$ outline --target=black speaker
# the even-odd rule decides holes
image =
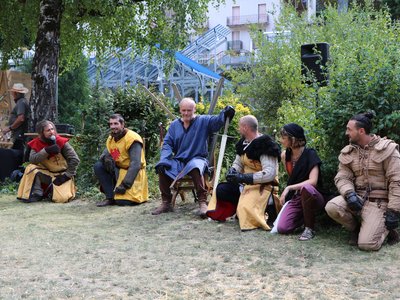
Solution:
[[[316,79],[319,86],[324,86],[328,85],[329,81],[329,75],[326,66],[329,59],[329,43],[316,43],[314,44],[306,44],[301,46],[301,58],[302,66],[301,71],[302,75],[307,76],[308,72],[312,72]],[[309,84],[313,83],[309,79],[304,83]]]

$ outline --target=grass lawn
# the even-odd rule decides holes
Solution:
[[[260,230],[240,232],[237,221],[218,223],[200,219],[193,215],[194,203],[178,203],[177,212],[153,216],[149,213],[159,204],[157,199],[136,207],[114,207],[97,208],[93,200],[76,200],[67,204],[56,204],[48,202],[26,204],[15,201],[15,196],[0,195],[1,256],[0,263],[0,299],[7,299],[185,299],[348,299],[391,299],[400,298],[400,250],[400,245],[384,246],[379,252],[367,253],[347,245],[348,234],[337,226],[320,229],[314,240],[307,242],[300,242],[297,235],[279,236]]]

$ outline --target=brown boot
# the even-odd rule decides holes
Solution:
[[[360,229],[360,228],[358,225],[357,228],[355,230],[351,231],[350,236],[348,243],[349,245],[353,246],[357,246],[358,244],[358,240]]]
[[[206,215],[208,208],[207,202],[205,201],[201,201],[199,198],[199,209],[197,214],[202,218],[206,218],[207,217]]]
[[[116,204],[114,199],[106,199],[102,201],[97,204],[97,207],[103,207],[107,206],[114,205]]]
[[[173,212],[173,208],[171,204],[171,201],[165,200],[163,198],[161,205],[153,211],[152,212],[151,214],[154,215],[158,215],[164,213]]]

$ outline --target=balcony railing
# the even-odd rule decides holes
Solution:
[[[254,15],[245,15],[237,16],[227,17],[227,26],[237,26],[249,24],[268,24],[269,22],[269,15],[267,14],[256,14]]]
[[[243,49],[243,42],[240,40],[235,40],[231,41],[228,41],[227,44],[227,50],[241,51],[239,50]]]

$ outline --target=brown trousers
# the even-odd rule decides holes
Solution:
[[[366,201],[361,211],[361,215],[357,218],[348,208],[346,200],[341,196],[337,196],[328,202],[325,209],[329,216],[337,222],[343,225],[347,230],[352,231],[356,230],[360,225],[360,230],[358,238],[358,247],[362,250],[370,251],[380,249],[388,233],[385,224],[385,219],[384,214],[387,208],[387,201],[379,201],[374,202],[370,201]],[[359,220],[359,219],[361,219],[361,224]]]

